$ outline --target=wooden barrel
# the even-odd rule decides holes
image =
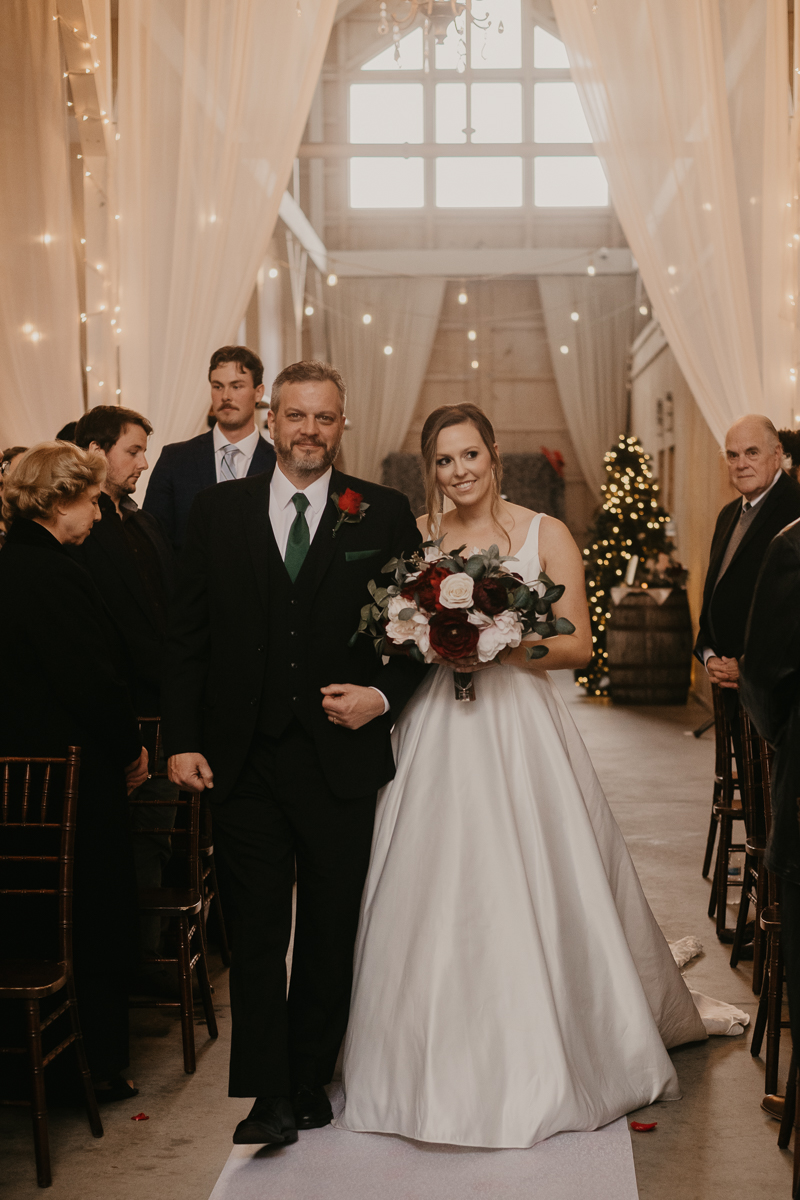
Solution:
[[[612,605],[607,634],[608,668],[611,698],[615,703],[633,705],[674,705],[686,703],[690,681],[692,646],[692,630],[687,595],[684,589],[673,589],[660,606],[647,591],[629,592],[618,605]]]

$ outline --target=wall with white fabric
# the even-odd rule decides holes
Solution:
[[[501,452],[539,452],[542,446],[560,451],[565,461],[566,517],[571,533],[581,541],[596,502],[586,484],[570,438],[553,370],[537,280],[474,280],[465,285],[467,304],[457,302],[461,285],[452,282],[447,286],[435,340],[419,397],[404,443],[398,449],[419,453],[421,429],[428,414],[441,404],[466,402],[479,403],[493,422]],[[471,330],[477,335],[474,341],[468,337]]]
[[[694,629],[696,633],[712,535],[719,510],[737,495],[729,483],[727,469],[721,452],[690,390],[659,324],[654,319],[640,334],[633,346],[631,373],[631,429],[652,458],[654,470],[661,488],[661,501],[673,517],[678,556],[689,571],[687,588]],[[711,693],[706,672],[694,662],[693,689],[710,703]]]

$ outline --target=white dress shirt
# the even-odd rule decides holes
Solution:
[[[297,515],[293,502],[293,497],[299,490],[303,491],[309,502],[305,515],[309,530],[309,541],[313,540],[325,508],[329,501],[329,492],[331,469],[304,489],[300,489],[285,476],[278,464],[274,470],[270,486],[269,517],[281,557],[285,558],[286,550],[290,529]]]
[[[274,470],[270,486],[269,516],[273,532],[281,557],[285,558],[290,529],[297,515],[293,501],[293,497],[299,490],[303,491],[309,502],[305,515],[309,530],[309,540],[312,542],[324,511],[329,501],[329,490],[331,469],[304,489],[300,489],[285,476],[278,463]],[[384,705],[384,715],[389,709],[389,702],[379,688],[373,688],[382,698]]]
[[[755,499],[748,502],[746,497],[742,496],[742,503],[740,515],[745,511],[752,510],[760,501],[766,497],[775,485],[783,473],[783,469],[779,468],[769,486]],[[719,657],[717,651],[709,647],[705,647],[702,652],[703,662],[706,667],[710,657]],[[745,505],[748,505],[748,510],[745,509]]]
[[[246,476],[251,464],[260,436],[259,430],[255,429],[253,433],[235,443],[229,442],[227,437],[216,423],[213,429],[213,438],[216,480],[218,484],[222,479],[222,464],[224,451],[229,445],[233,445],[239,452],[234,458],[234,465],[237,479],[241,479]]]

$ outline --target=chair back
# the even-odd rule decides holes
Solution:
[[[769,838],[772,822],[771,781],[771,773],[774,754],[773,748],[764,739],[760,737],[760,751],[763,813],[766,834]]]
[[[170,833],[172,857],[169,867],[170,876],[176,874],[176,861],[183,864],[183,878],[177,883],[200,893],[201,883],[199,856],[201,793],[181,792],[176,799],[162,800],[140,799],[135,794],[128,799],[131,805],[146,807],[167,807],[176,809],[175,823]],[[148,750],[150,774],[154,776],[167,777],[167,772],[164,758],[161,734],[161,720],[157,717],[139,718],[139,725],[143,746]],[[147,831],[132,829],[133,836],[147,836]]]
[[[70,962],[72,955],[72,900],[75,830],[80,754],[80,747],[69,747],[64,757],[0,756],[0,897],[14,897],[12,915],[4,914],[5,931],[2,939],[7,945],[16,933],[27,947],[27,930],[43,930],[42,897],[54,899],[58,920],[50,928],[57,931],[56,951],[59,961]],[[32,957],[29,953],[12,955],[16,957]]]
[[[756,785],[756,764],[760,774],[762,740],[745,710],[740,704],[739,713],[740,732],[742,751],[742,766],[743,778],[741,782],[741,793],[745,824],[748,837],[753,838],[763,823],[759,820],[759,811],[764,804],[761,797],[762,787]]]
[[[715,735],[715,780],[718,790],[717,799],[728,806],[732,803],[736,783],[733,772],[733,744],[730,723],[723,703],[721,690],[718,685],[712,685]]]

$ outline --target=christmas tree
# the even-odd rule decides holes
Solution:
[[[593,656],[589,666],[575,671],[576,684],[586,687],[587,695],[604,696],[608,690],[606,630],[611,610],[611,588],[623,584],[632,557],[637,556],[643,567],[647,559],[658,560],[660,554],[671,554],[672,546],[665,529],[671,517],[658,503],[658,485],[653,479],[649,457],[635,437],[620,436],[618,442],[605,456],[606,480],[601,488],[604,500],[589,531],[587,546],[584,550],[586,589],[592,628]]]

